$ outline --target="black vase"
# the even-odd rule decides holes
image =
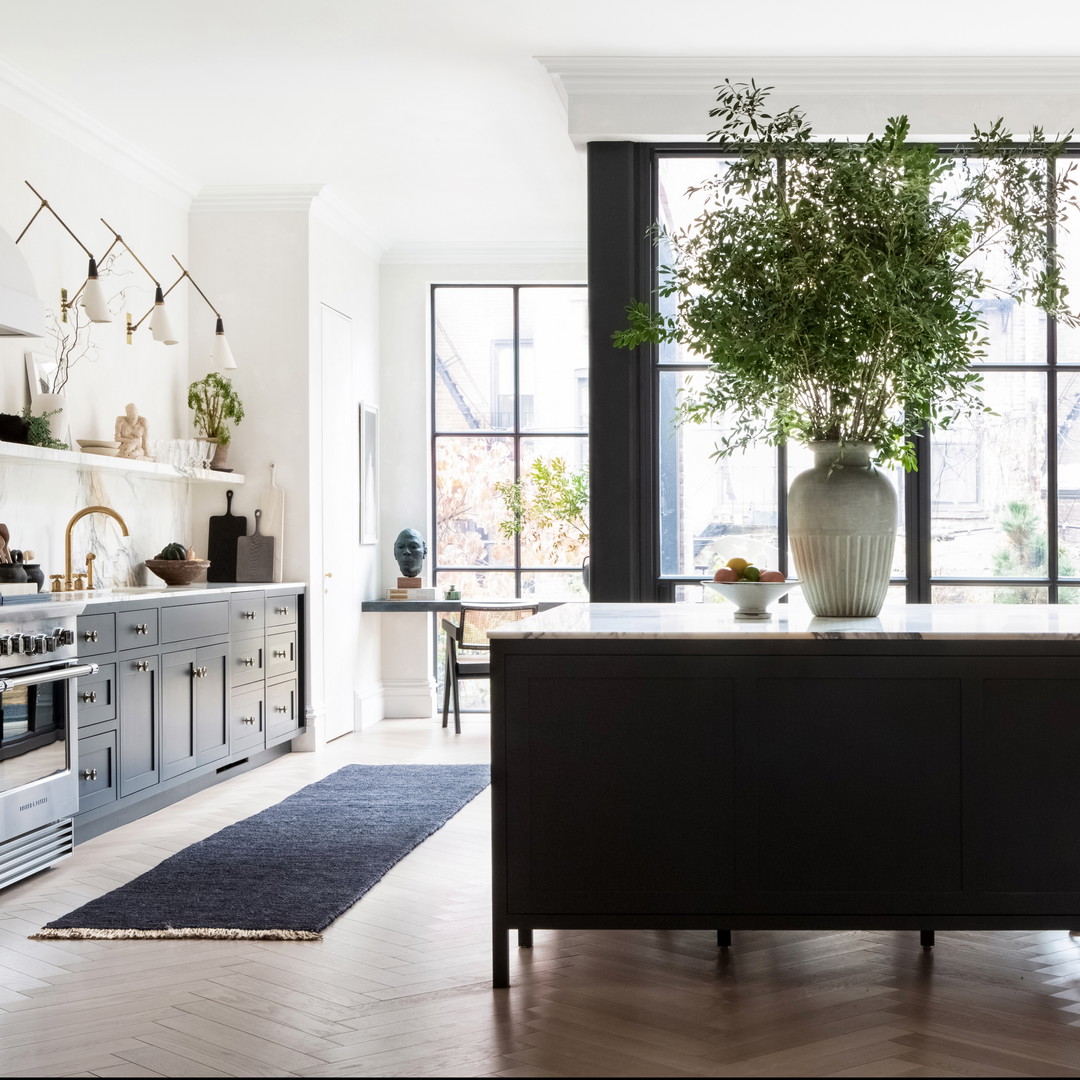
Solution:
[[[22,563],[10,562],[12,563],[0,563],[0,583],[26,583],[28,579],[26,572]]]
[[[37,587],[37,592],[42,592],[44,587],[45,575],[39,563],[24,563],[23,567],[28,581],[36,583]]]

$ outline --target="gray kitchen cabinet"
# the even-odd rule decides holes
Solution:
[[[255,586],[240,589],[232,586],[152,597],[140,595],[137,603],[110,598],[106,591],[78,619],[79,656],[99,664],[98,671],[79,680],[77,691],[81,761],[87,762],[76,829],[78,843],[288,752],[290,740],[303,730],[303,586]]]
[[[161,777],[160,732],[160,661],[156,653],[125,656],[117,661],[120,706],[118,712],[118,751],[119,795],[122,799],[159,783]]]
[[[200,765],[218,761],[227,756],[229,748],[228,709],[228,680],[229,646],[227,641],[210,645],[169,651],[162,654],[162,780],[168,780]]]

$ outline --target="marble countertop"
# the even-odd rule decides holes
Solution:
[[[302,582],[248,583],[208,583],[204,582],[185,586],[148,585],[61,592],[47,592],[4,596],[0,612],[6,608],[30,615],[35,612],[63,614],[82,611],[89,606],[121,602],[142,602],[166,598],[173,599],[184,596],[203,596],[210,593],[221,594],[257,589],[306,589],[306,584]],[[62,612],[57,605],[65,605]]]
[[[733,607],[726,604],[592,604],[568,603],[488,633],[492,639],[709,639],[724,638],[748,640],[841,639],[1022,639],[1035,637],[1051,640],[1080,640],[1080,605],[889,605],[875,618],[826,618],[813,616],[803,603],[774,604],[769,620],[735,620]]]

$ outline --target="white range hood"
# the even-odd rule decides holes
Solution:
[[[10,236],[0,227],[0,336],[44,337],[44,307],[37,295],[35,284],[27,262]]]

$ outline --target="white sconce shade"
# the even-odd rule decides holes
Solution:
[[[151,316],[149,326],[151,330],[153,339],[168,345],[178,344],[179,339],[173,330],[164,303],[164,297],[161,287],[157,285],[154,306]]]
[[[224,369],[236,369],[237,366],[223,329],[223,320],[219,317],[216,323],[214,343],[211,354],[211,362]]]
[[[98,272],[95,259],[90,258],[89,263],[88,278],[82,289],[80,301],[92,323],[107,323],[112,321],[112,315],[108,307],[104,293],[98,276]]]
[[[38,297],[30,269],[22,253],[8,234],[0,228],[0,336],[14,336],[43,337],[45,333],[44,322],[44,308]]]

